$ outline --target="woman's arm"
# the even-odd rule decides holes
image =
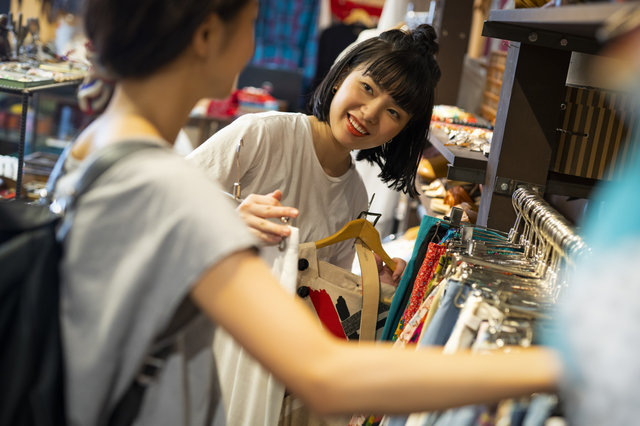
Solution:
[[[369,343],[358,345],[334,338],[320,328],[317,321],[303,303],[286,294],[275,281],[266,265],[250,250],[228,256],[209,270],[192,290],[191,296],[207,315],[222,326],[260,362],[294,392],[308,402],[311,408],[322,414],[362,412],[392,413],[425,411],[473,403],[494,402],[504,398],[529,394],[540,391],[553,391],[559,372],[559,364],[554,354],[544,349],[530,349],[517,354],[496,354],[492,356],[441,355],[441,349],[412,351],[392,350],[389,345]]]

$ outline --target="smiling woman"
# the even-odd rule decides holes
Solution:
[[[315,92],[310,105],[314,115],[283,113],[256,114],[244,116],[212,137],[187,158],[198,165],[231,192],[237,175],[235,153],[238,138],[244,139],[240,164],[240,182],[247,196],[239,209],[241,216],[259,239],[268,244],[277,243],[290,232],[287,227],[275,224],[265,219],[287,216],[295,218],[294,225],[300,228],[302,242],[318,240],[334,233],[367,207],[366,190],[352,160],[352,151],[359,150],[356,159],[377,163],[381,168],[380,179],[394,189],[415,195],[415,178],[420,157],[427,143],[435,87],[440,77],[440,71],[434,57],[438,50],[435,31],[431,26],[423,25],[412,31],[392,30],[357,45],[337,62]],[[327,248],[321,259],[349,269],[355,254],[349,242]],[[394,275],[395,280],[401,276],[402,267]]]

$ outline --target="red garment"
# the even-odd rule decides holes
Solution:
[[[331,8],[332,14],[339,18],[340,20],[344,20],[350,14],[353,9],[364,9],[370,16],[379,18],[381,16],[382,6],[379,1],[363,0],[331,0]]]
[[[446,250],[446,246],[442,246],[435,243],[429,243],[428,249],[424,260],[414,283],[412,292],[409,304],[403,316],[405,320],[405,324],[416,314],[424,299],[425,293],[438,265],[441,256],[445,254]]]

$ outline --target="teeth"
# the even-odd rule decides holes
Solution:
[[[355,122],[350,115],[348,117],[349,121],[356,130],[360,133],[364,135],[368,134],[367,133],[364,129]]]

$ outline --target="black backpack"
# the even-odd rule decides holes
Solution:
[[[56,237],[58,229],[64,219],[64,209],[52,208],[48,203],[30,204],[17,200],[0,203],[0,425],[23,426],[56,426],[65,425],[63,374],[63,356],[61,342],[59,316],[59,275],[58,266],[63,255],[61,244]],[[101,155],[89,164],[75,189],[72,203],[65,210],[73,209],[76,200],[88,191],[97,178],[119,160],[134,152],[158,146],[147,142],[131,142],[112,145],[101,151]],[[136,380],[115,408],[108,424],[121,426],[131,424],[138,414],[146,385]],[[47,188],[51,192],[60,173],[64,159],[62,155],[55,168]],[[144,371],[145,379],[154,378],[160,367],[147,367]],[[169,354],[169,350],[149,355],[164,360]]]

